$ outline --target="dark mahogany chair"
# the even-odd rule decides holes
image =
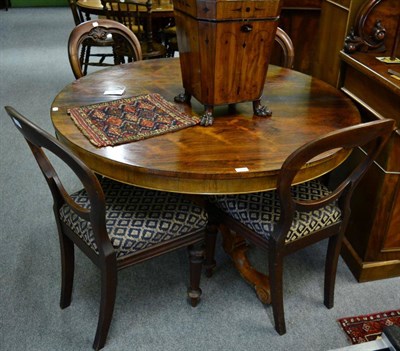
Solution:
[[[120,23],[112,20],[103,19],[89,21],[82,23],[74,28],[70,35],[68,43],[68,51],[69,59],[74,76],[78,79],[86,74],[88,65],[97,66],[109,66],[116,65],[128,62],[137,61],[142,59],[142,53],[140,43],[136,37],[127,27]],[[87,54],[84,50],[80,52],[80,48],[87,47],[93,42],[99,45],[103,42],[107,42],[112,39],[112,47],[114,60],[114,64],[99,63],[101,64],[88,62]]]
[[[149,0],[145,1],[123,0],[101,0],[104,12],[106,17],[124,24],[133,31],[141,43],[143,59],[147,59],[165,57],[166,53],[166,48],[161,44],[155,41],[153,37],[152,25],[153,21],[152,16],[152,2]]]
[[[264,192],[238,195],[214,196],[209,199],[213,207],[213,218],[219,218],[217,225],[222,225],[242,236],[253,244],[267,251],[268,255],[268,268],[275,328],[280,335],[286,334],[283,294],[283,261],[284,257],[317,242],[329,238],[325,267],[324,304],[331,309],[334,303],[334,289],[338,259],[344,234],[350,217],[350,202],[353,191],[364,174],[382,149],[394,127],[394,120],[387,119],[356,125],[330,133],[306,144],[288,156],[282,166],[277,182],[277,190]],[[349,150],[363,146],[368,151],[368,155],[351,169],[342,179],[336,179],[337,185],[328,187],[319,178],[300,184],[296,184],[296,176],[300,170],[306,171],[307,162],[320,154],[340,148]],[[213,272],[208,271],[208,276]]]
[[[163,254],[185,247],[189,247],[190,265],[190,286],[188,290],[188,296],[192,306],[196,306],[199,301],[201,293],[199,286],[203,257],[202,245],[196,245],[203,243],[208,219],[207,214],[203,208],[177,194],[143,189],[116,182],[106,178],[98,177],[78,158],[56,139],[41,129],[10,107],[5,107],[15,125],[25,138],[50,188],[54,202],[53,209],[57,225],[61,250],[62,278],[60,305],[63,310],[71,304],[74,270],[74,249],[75,245],[101,270],[101,298],[97,329],[93,349],[100,350],[105,344],[113,313],[117,284],[117,271]],[[70,195],[66,191],[50,160],[46,155],[47,151],[56,156],[74,172],[83,185],[83,189]]]

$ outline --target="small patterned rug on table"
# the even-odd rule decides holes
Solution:
[[[396,325],[400,326],[400,308],[399,310],[395,310],[372,314],[338,319],[338,321],[343,329],[351,340],[352,344],[360,344],[360,343],[372,341],[381,336],[383,328],[387,326]]]
[[[122,98],[117,100],[74,108],[69,109],[69,113],[73,121],[86,137],[97,147],[112,146],[133,141],[136,141],[155,136],[175,131],[198,124],[200,121],[199,117],[187,115],[171,103],[167,101],[159,94],[149,94],[127,98]]]

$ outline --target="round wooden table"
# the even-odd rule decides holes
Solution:
[[[197,126],[135,142],[112,147],[97,148],[81,133],[67,113],[69,108],[113,100],[120,97],[103,95],[105,90],[123,86],[126,90],[123,97],[152,93],[158,93],[171,102],[183,90],[179,59],[164,59],[141,61],[109,68],[85,76],[65,87],[55,98],[51,110],[51,117],[58,138],[78,155],[91,169],[100,174],[119,181],[146,188],[197,195],[243,193],[263,191],[275,188],[277,176],[282,164],[289,154],[305,143],[331,131],[359,123],[360,115],[354,104],[338,90],[319,80],[295,71],[275,66],[269,66],[262,102],[268,105],[273,112],[272,117],[254,117],[251,102],[237,103],[234,111],[227,106],[215,107],[213,126]],[[247,244],[239,235],[233,235],[225,228],[221,228],[224,249],[232,257],[239,272],[256,290],[258,297],[265,303],[270,303],[269,278],[252,268],[246,257]],[[348,153],[341,150],[326,153],[310,161],[295,181],[303,182],[328,172],[346,159]],[[180,109],[190,114],[199,115],[203,114],[203,105],[192,98],[191,105],[177,104]]]
[[[58,138],[69,147],[97,173],[127,183],[143,187],[174,192],[196,194],[214,194],[247,193],[274,189],[280,168],[286,157],[303,144],[328,132],[360,122],[360,115],[353,103],[335,88],[319,80],[295,71],[274,66],[269,67],[262,102],[267,104],[273,111],[272,117],[253,117],[251,102],[238,103],[234,112],[226,106],[215,107],[215,124],[205,127],[197,126],[135,142],[112,147],[97,148],[80,132],[67,113],[68,108],[117,99],[119,96],[107,96],[103,94],[105,90],[115,87],[124,86],[126,90],[122,98],[150,93],[158,93],[172,103],[175,96],[183,90],[181,78],[179,59],[168,58],[142,61],[108,68],[83,77],[67,86],[57,95],[53,102],[51,116]],[[312,160],[300,175],[296,182],[302,182],[319,176],[331,170],[347,157],[347,153],[341,152],[329,153]],[[190,105],[183,104],[178,107],[190,114],[201,115],[204,107],[193,98]]]

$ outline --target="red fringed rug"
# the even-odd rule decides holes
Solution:
[[[93,144],[98,147],[109,146],[140,140],[150,137],[175,131],[198,124],[201,120],[195,116],[190,116],[180,111],[178,108],[158,94],[150,94],[128,98],[124,98],[112,101],[69,109],[69,114],[77,126],[90,141]]]
[[[343,329],[351,340],[352,344],[357,344],[374,340],[381,335],[382,331],[385,326],[397,325],[400,326],[400,310],[395,310],[373,314],[337,319]]]

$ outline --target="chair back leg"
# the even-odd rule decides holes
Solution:
[[[284,315],[283,292],[283,258],[281,254],[277,254],[275,249],[271,248],[269,252],[269,275],[271,294],[271,300],[274,318],[275,328],[279,335],[282,335],[286,333],[286,328]]]
[[[340,234],[338,234],[329,238],[325,265],[324,298],[324,303],[327,308],[332,308],[334,304],[334,294],[336,275],[338,260],[340,252],[342,240]]]
[[[192,244],[188,248],[189,253],[190,269],[190,286],[188,290],[188,294],[192,307],[196,307],[199,301],[202,292],[200,288],[200,281],[203,261],[204,261],[204,249],[196,249]]]
[[[205,273],[207,277],[211,277],[213,273],[213,271],[216,265],[215,256],[216,239],[217,237],[218,229],[217,225],[211,224],[209,224],[207,228],[206,234],[205,237],[205,246],[206,250],[205,255],[206,255],[205,260],[204,267],[205,265]]]

